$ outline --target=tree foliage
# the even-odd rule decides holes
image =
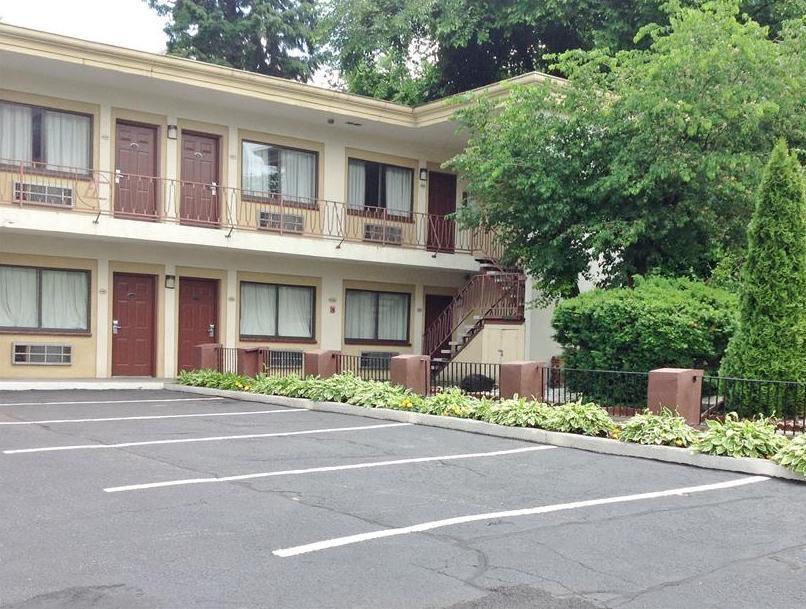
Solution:
[[[314,32],[317,22],[316,0],[145,0],[159,15],[168,15],[170,19],[165,29],[168,36],[167,49],[169,54],[232,67],[240,69],[304,82],[312,75],[318,64],[318,58],[314,48]]]
[[[743,270],[739,329],[729,345],[721,370],[723,376],[777,380],[806,381],[806,198],[800,164],[782,141],[776,145],[765,171],[749,231],[747,259]]]
[[[612,52],[635,47],[634,34],[644,24],[665,21],[664,0],[324,0],[323,5],[323,43],[332,49],[336,66],[352,92],[408,103],[418,103],[461,92],[533,70],[552,70],[547,54],[575,49],[606,49]],[[745,0],[741,7],[755,19],[778,31],[786,20],[806,14],[806,0]],[[698,4],[703,0],[685,0],[688,5]]]
[[[745,228],[752,212],[752,195],[765,159],[776,138],[785,134],[795,146],[803,147],[806,116],[802,22],[788,25],[778,43],[769,38],[767,28],[739,16],[736,2],[724,0],[695,8],[670,7],[669,26],[645,26],[636,39],[649,41],[648,48],[610,53],[603,50],[567,52],[557,58],[557,65],[571,80],[565,87],[552,83],[515,88],[503,104],[481,99],[460,114],[470,133],[468,146],[451,163],[464,177],[475,204],[462,210],[465,221],[495,228],[511,256],[524,265],[545,297],[575,296],[580,275],[596,280],[601,287],[627,285],[634,274],[650,274],[708,276],[719,260],[745,246]]]

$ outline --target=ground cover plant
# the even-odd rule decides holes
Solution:
[[[427,397],[420,396],[403,387],[384,381],[364,380],[348,371],[328,378],[260,375],[254,378],[208,370],[180,372],[177,380],[182,385],[244,391],[253,393],[339,402],[370,408],[383,408],[470,419],[514,427],[525,427],[597,437],[607,437],[633,443],[689,448],[705,454],[729,457],[752,457],[770,459],[798,473],[806,475],[806,434],[791,441],[777,433],[775,420],[769,419],[740,419],[736,413],[730,413],[722,420],[706,420],[706,429],[701,432],[690,426],[676,412],[666,409],[656,414],[645,410],[622,423],[614,422],[605,409],[593,402],[552,405],[519,397],[502,400],[479,398],[465,394],[458,388],[450,388]]]

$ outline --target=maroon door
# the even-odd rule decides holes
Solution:
[[[157,214],[157,196],[159,183],[157,166],[157,131],[155,127],[118,122],[116,126],[116,161],[114,207],[116,215],[148,219],[154,219]]]
[[[217,342],[218,306],[218,281],[209,279],[179,278],[179,327],[178,370],[190,370],[194,368],[193,353],[193,347],[200,344]]]
[[[210,225],[219,225],[219,192],[220,188],[218,171],[219,165],[219,139],[214,136],[182,132],[181,175],[181,197],[180,212],[181,222],[185,224]]]
[[[115,273],[113,280],[112,374],[116,376],[153,376],[155,371],[156,280],[152,275],[136,275]]]
[[[440,319],[440,327],[430,331],[435,331],[441,334],[446,333],[450,330],[452,322],[452,311],[449,311],[443,318],[442,313],[451,307],[453,300],[453,296],[425,294],[425,331],[427,335],[436,319]],[[450,337],[438,349],[449,349]],[[429,352],[425,355],[431,355]]]
[[[427,246],[429,250],[434,251],[453,252],[455,244],[455,220],[444,217],[455,212],[456,206],[456,175],[431,171],[429,175],[429,194],[428,209],[429,215],[428,222],[429,226]]]

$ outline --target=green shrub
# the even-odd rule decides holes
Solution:
[[[786,467],[802,475],[806,476],[806,434],[800,434],[787,443],[774,455],[773,460],[781,465]]]
[[[546,430],[602,437],[608,437],[615,426],[614,422],[603,408],[593,403],[584,403],[578,402],[554,407],[547,407],[545,419],[542,423],[541,427]]]
[[[768,419],[750,419],[740,420],[735,412],[731,412],[726,416],[724,421],[712,420],[706,420],[707,429],[700,433],[694,446],[694,450],[707,454],[736,457],[769,458],[776,454],[784,445],[786,441],[783,437],[777,434],[775,421]]]
[[[696,436],[695,430],[686,424],[684,419],[665,407],[659,414],[654,414],[648,411],[634,416],[624,423],[618,436],[622,441],[649,445],[663,445],[681,447],[687,447],[694,443]]]
[[[554,313],[552,322],[556,339],[562,346],[565,365],[571,368],[637,371],[647,371],[660,367],[700,368],[713,371],[717,369],[725,348],[736,327],[738,300],[731,292],[688,279],[646,278],[636,277],[634,289],[597,289],[559,303]],[[587,392],[585,398],[616,403],[640,403],[645,397],[645,386],[635,385],[633,395],[616,395],[612,392],[629,385],[622,383],[607,384]]]
[[[499,402],[492,402],[488,408],[483,412],[483,420],[492,423],[509,426],[540,428],[544,428],[551,407],[542,403],[528,401],[522,398],[503,400]]]
[[[806,199],[800,163],[781,140],[776,146],[766,167],[748,233],[748,252],[742,275],[740,318],[737,332],[729,344],[720,372],[721,376],[782,381],[806,381]],[[734,398],[740,412],[787,415],[771,396],[751,399]]]
[[[425,399],[419,411],[428,414],[451,416],[463,418],[474,418],[479,405],[478,399],[463,393],[459,388],[449,388]]]
[[[186,371],[181,371],[176,378],[178,382],[185,385],[228,390],[248,390],[253,380],[249,377],[232,373],[222,373],[214,370],[206,369]]]

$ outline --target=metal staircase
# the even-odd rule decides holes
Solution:
[[[504,321],[521,323],[524,319],[525,295],[525,275],[519,270],[502,268],[494,258],[479,258],[481,271],[471,278],[436,319],[425,330],[423,344],[425,353],[431,357],[432,372],[439,372],[462,351],[483,328],[485,323]]]

